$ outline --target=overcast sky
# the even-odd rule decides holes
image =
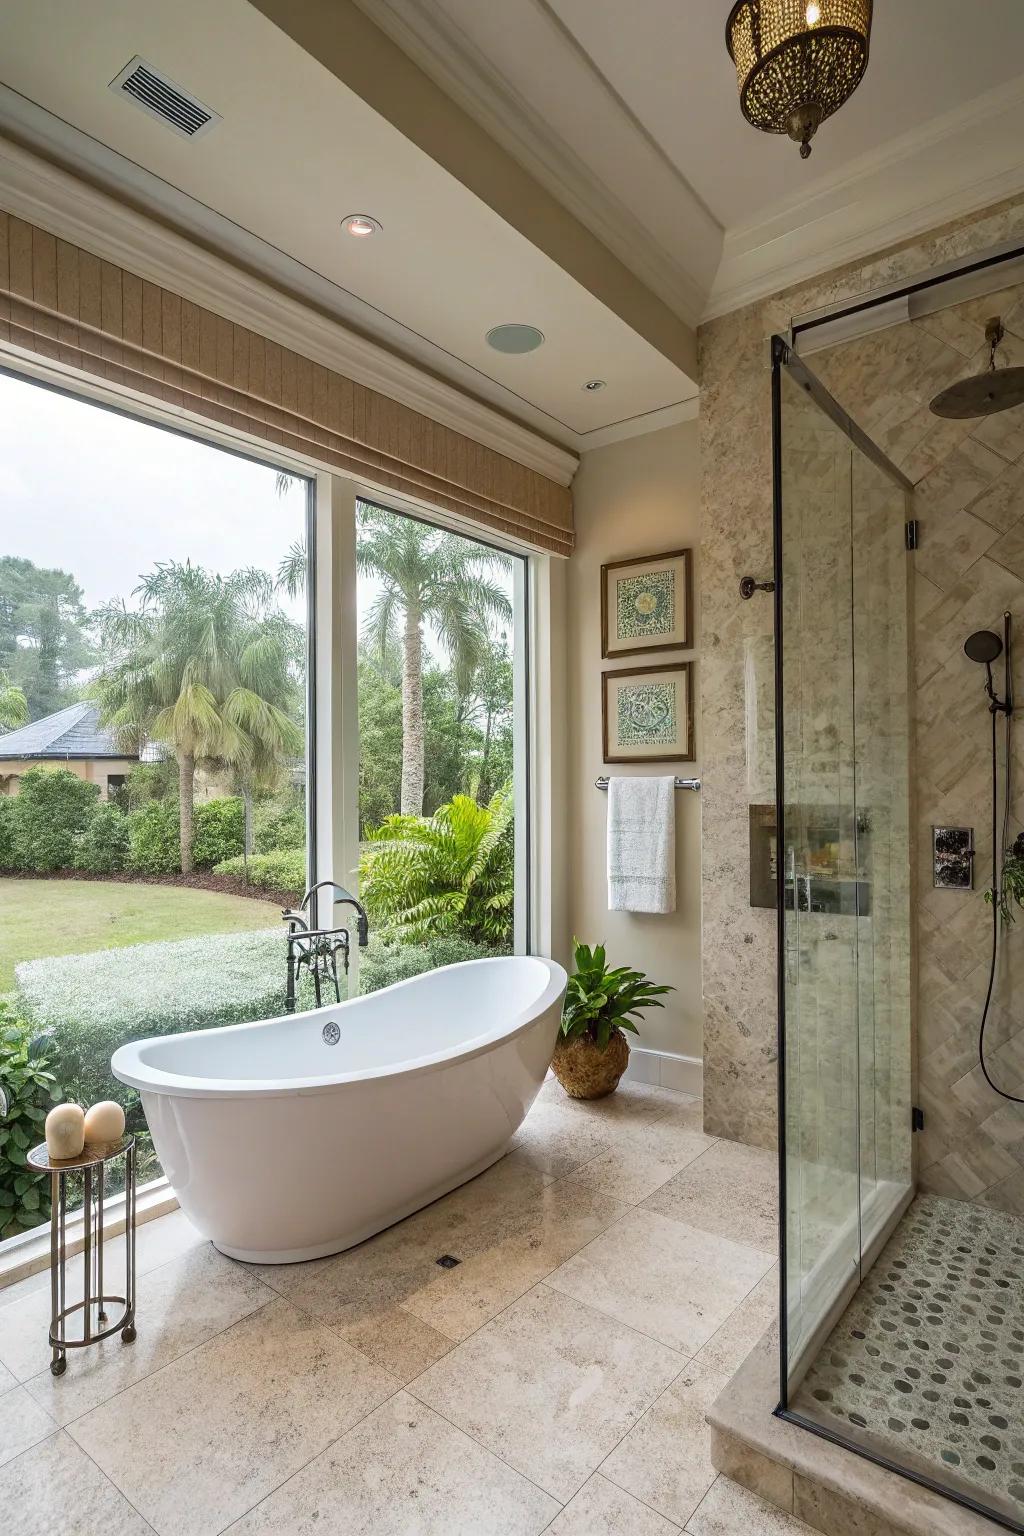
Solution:
[[[156,560],[189,560],[223,574],[247,564],[275,572],[283,555],[304,530],[304,488],[296,481],[284,496],[276,495],[274,470],[186,438],[0,374],[0,553],[25,557],[42,566],[56,566],[70,571],[83,589],[89,609],[113,597],[127,597]],[[304,619],[304,604],[293,605],[295,618]]]
[[[247,564],[275,573],[292,543],[305,533],[305,487],[295,479],[284,496],[277,495],[275,470],[179,435],[0,373],[0,553],[28,558],[37,565],[68,570],[82,587],[87,609],[121,596],[132,605],[132,591],[157,561],[190,560],[222,575]],[[360,618],[380,588],[377,581],[361,575],[358,585]],[[299,623],[306,623],[305,601],[280,594],[280,603]],[[442,654],[435,637],[427,633],[428,648],[436,655]],[[512,577],[493,573],[511,594]]]

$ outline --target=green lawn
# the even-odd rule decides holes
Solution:
[[[282,928],[279,904],[186,887],[101,881],[0,879],[0,994],[14,986],[14,967],[20,961],[54,955],[77,954],[141,943],[269,927]]]

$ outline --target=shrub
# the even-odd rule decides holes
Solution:
[[[194,813],[193,842],[193,859],[197,869],[209,869],[225,860],[242,853],[244,845],[244,809],[242,799],[235,797],[224,797],[196,805]]]
[[[7,1002],[0,999],[0,1085],[7,1097],[6,1113],[0,1116],[0,1240],[46,1221],[50,1215],[49,1176],[27,1171],[27,1154],[32,1145],[43,1139],[46,1112],[56,1096],[46,1053],[32,1049],[33,1028],[24,1020],[15,1015]]]
[[[129,821],[115,803],[98,805],[84,832],[78,839],[75,851],[75,868],[94,874],[118,873],[126,867],[129,850]]]
[[[124,792],[129,810],[137,810],[153,799],[176,799],[178,794],[179,775],[177,762],[172,755],[151,763],[138,763],[131,768],[126,776]]]
[[[371,836],[360,859],[360,889],[372,920],[408,939],[420,940],[439,935],[456,935],[472,941],[505,946],[511,943],[514,897],[513,796],[508,785],[483,806],[460,794],[429,818],[401,815],[390,816]]]
[[[283,850],[304,849],[306,844],[306,810],[304,800],[301,794],[291,789],[258,806],[254,814],[254,847],[257,854],[265,854]]]
[[[495,953],[493,948],[456,937],[438,937],[421,944],[411,944],[379,936],[371,936],[369,944],[359,957],[359,983],[362,994],[372,992],[443,966],[486,957]]]
[[[128,866],[131,870],[147,874],[164,874],[178,872],[181,866],[178,805],[176,801],[151,800],[129,816],[129,847]]]
[[[99,786],[82,780],[67,769],[38,767],[27,770],[23,776],[12,814],[14,850],[18,866],[37,872],[47,872],[72,867],[76,840],[88,825],[99,797]]]
[[[112,1077],[109,1058],[119,1046],[131,1040],[274,1016],[285,1010],[286,954],[283,923],[280,933],[272,929],[132,946],[77,956],[46,958],[22,963],[15,968],[20,1007],[37,1031],[47,1036],[49,1058],[57,1071],[64,1093],[85,1105],[110,1097],[123,1104],[135,1128],[143,1126],[137,1093]]]
[[[16,844],[16,797],[1,795],[0,800],[0,870],[16,870],[23,867],[20,853]]]
[[[307,863],[304,849],[293,849],[264,854],[250,855],[247,862],[249,883],[254,887],[279,892],[292,900],[300,900],[307,887]],[[247,863],[240,855],[223,861],[214,867],[214,873],[244,878]]]

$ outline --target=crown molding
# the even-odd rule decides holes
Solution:
[[[582,453],[631,438],[662,430],[669,427],[698,419],[699,398],[697,394],[682,401],[630,418],[578,435],[576,444]]]
[[[658,236],[636,210],[624,202],[438,4],[424,4],[422,0],[354,0],[358,7],[427,75],[513,157],[665,304],[690,325],[698,323],[721,247],[722,229],[687,182],[626,106],[582,47],[542,0],[533,0],[533,14],[543,29],[547,56],[557,55],[566,93],[573,80],[600,99],[603,128],[613,133],[654,203],[677,210],[676,223],[696,251],[692,266],[680,259],[678,243]]]
[[[726,231],[721,262],[702,320],[710,320],[854,261],[868,257],[1024,191],[1024,76],[1020,76],[897,138],[883,148],[852,161],[841,177],[819,180],[799,196],[783,201],[762,218]]]
[[[395,400],[563,485],[570,484],[579,462],[576,453],[562,447],[327,316],[12,141],[0,135],[0,204],[8,211],[219,314]]]

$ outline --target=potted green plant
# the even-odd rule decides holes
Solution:
[[[627,967],[609,968],[603,944],[592,948],[574,939],[574,971],[567,984],[560,1030],[551,1066],[563,1088],[572,1097],[590,1099],[602,1097],[614,1091],[629,1061],[629,1047],[624,1031],[638,1033],[633,1017],[647,1008],[665,1006],[657,999],[674,988],[652,983],[640,972]]]

